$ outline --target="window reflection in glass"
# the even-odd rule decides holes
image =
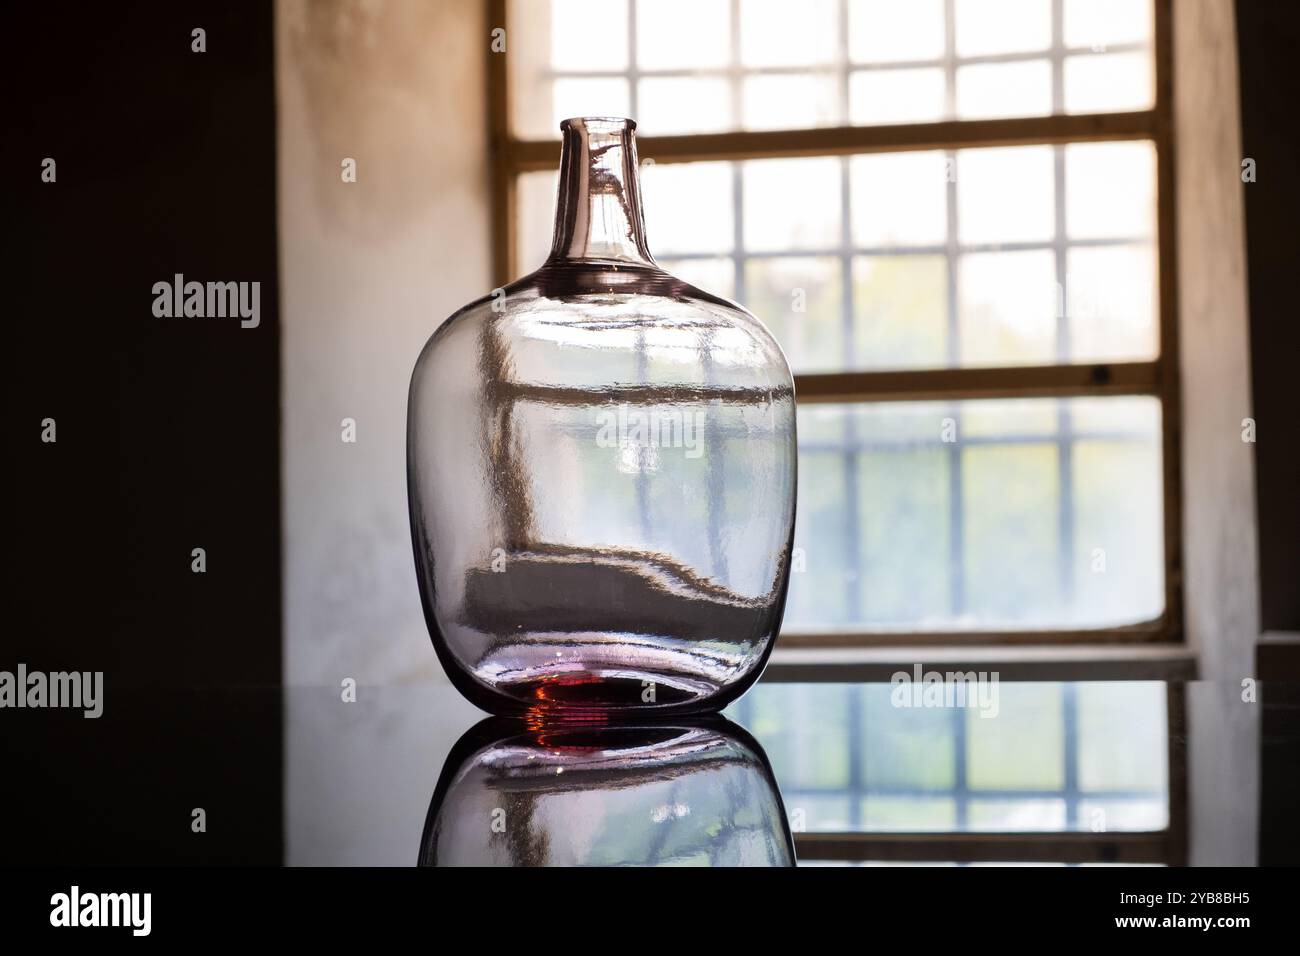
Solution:
[[[1111,832],[1160,830],[1168,825],[1168,746],[1165,684],[1151,682],[1039,683],[998,683],[996,716],[982,717],[979,707],[897,707],[890,684],[844,685],[760,684],[727,712],[755,735],[771,759],[785,806],[810,831],[1062,831]]]

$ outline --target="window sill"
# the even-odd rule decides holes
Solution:
[[[762,679],[769,682],[803,683],[822,682],[889,682],[893,675],[901,671],[911,675],[916,664],[924,671],[996,672],[1003,681],[1189,681],[1197,678],[1196,654],[1186,644],[1025,645],[901,646],[798,648],[783,648],[777,643]]]

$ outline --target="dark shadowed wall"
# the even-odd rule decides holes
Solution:
[[[280,857],[280,703],[279,373],[272,11],[269,4],[30,3],[5,12],[6,190],[18,196],[6,261],[6,457],[14,484],[8,496],[6,604],[18,610],[5,621],[0,669],[104,671],[104,716],[91,721],[69,711],[0,710],[2,747],[18,752],[5,766],[6,833],[0,861],[277,861]],[[240,318],[155,317],[153,286],[179,273],[188,280],[260,283],[258,327],[242,328]],[[193,809],[206,811],[207,834],[191,832]],[[55,443],[40,440],[46,418],[56,420]],[[194,548],[205,549],[206,572],[192,571]],[[54,159],[54,182],[41,181],[45,158]],[[204,29],[206,52],[193,51],[195,28]]]
[[[1300,797],[1300,689],[1300,610],[1300,412],[1295,367],[1300,351],[1300,325],[1296,319],[1296,286],[1300,252],[1297,213],[1300,208],[1300,138],[1296,135],[1297,91],[1294,60],[1300,37],[1300,4],[1239,0],[1236,5],[1241,87],[1242,153],[1255,163],[1255,181],[1244,186],[1253,407],[1258,429],[1255,451],[1256,504],[1259,522],[1259,571],[1260,627],[1268,636],[1257,655],[1259,677],[1264,678],[1261,735],[1259,860],[1263,864],[1294,864],[1300,840],[1300,821],[1295,813]]]

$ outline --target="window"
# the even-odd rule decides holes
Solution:
[[[796,4],[762,0],[495,0],[490,16],[507,25],[508,56],[493,56],[497,273],[502,283],[541,264],[550,244],[559,120],[570,115],[629,115],[637,119],[649,239],[659,263],[685,280],[743,303],[772,329],[792,363],[799,403],[800,473],[796,557],[782,644],[1157,640],[1178,638],[1176,418],[1177,388],[1170,253],[1168,2],[1077,0],[808,0]]]

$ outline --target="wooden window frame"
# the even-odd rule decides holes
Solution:
[[[1082,142],[1150,141],[1156,152],[1156,235],[1159,353],[1152,361],[981,368],[952,368],[795,374],[796,393],[799,403],[1150,395],[1161,402],[1164,575],[1164,610],[1157,619],[1133,625],[1090,629],[1027,629],[924,632],[912,631],[782,631],[781,648],[830,648],[835,647],[1143,643],[1183,641],[1181,534],[1180,417],[1175,234],[1172,27],[1172,0],[1153,0],[1154,107],[1141,111],[907,124],[639,137],[639,155],[660,164],[1004,146],[1053,145]],[[510,111],[510,57],[488,51],[487,60],[493,280],[502,286],[517,275],[517,178],[522,173],[555,169],[558,161],[557,141],[519,139],[512,134]],[[486,0],[489,27],[505,26],[508,38],[507,0]],[[1061,0],[1056,0],[1055,23],[1059,25]]]

